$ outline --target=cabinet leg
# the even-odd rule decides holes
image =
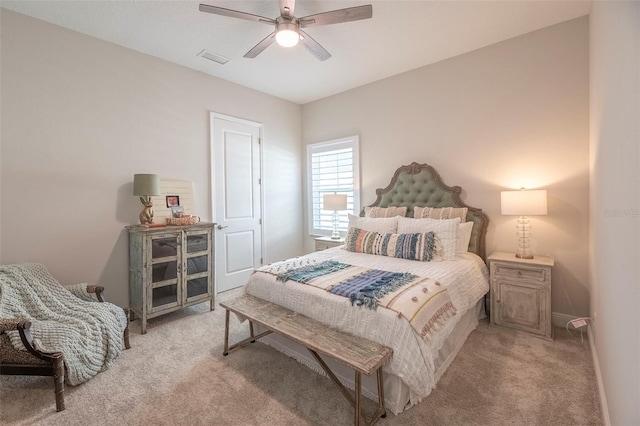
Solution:
[[[146,334],[147,324],[147,318],[145,314],[144,313],[141,319],[141,334]]]

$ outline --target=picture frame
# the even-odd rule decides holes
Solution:
[[[183,207],[183,215],[192,215],[196,212],[194,200],[193,183],[190,181],[166,180],[160,179],[160,194],[152,197],[154,208],[154,219],[161,222],[173,217],[172,214],[171,206],[167,206],[167,196],[171,197],[178,196],[179,205]],[[171,202],[174,203],[172,198]]]
[[[179,195],[167,195],[165,196],[166,206],[167,208],[171,208],[175,206],[179,206],[180,204],[180,199]]]
[[[183,217],[184,213],[184,209],[183,207],[179,205],[176,205],[171,207],[172,217],[175,218],[179,218]]]

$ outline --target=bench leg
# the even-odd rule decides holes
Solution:
[[[367,417],[360,407],[361,393],[361,373],[355,370],[355,376],[354,391],[353,395],[340,381],[329,367],[319,355],[320,354],[308,348],[306,349],[311,353],[318,363],[354,408],[354,425],[360,425],[361,417],[366,425],[373,425],[380,418],[386,416],[384,405],[383,385],[382,366],[377,369],[378,388],[378,407],[371,417]]]
[[[253,322],[249,320],[250,336],[232,345],[229,345],[229,325],[230,311],[227,309],[225,312],[225,327],[224,350],[223,355],[227,356],[230,351],[238,347],[243,346],[249,343],[254,343],[258,339],[272,333],[272,331],[268,330],[255,336]]]
[[[229,323],[230,311],[226,309],[225,316],[225,327],[224,348],[223,356],[227,356],[229,352],[229,346],[228,342],[229,334]]]
[[[361,382],[361,374],[359,371],[355,371],[354,395],[354,416],[355,414],[354,423],[355,426],[359,426],[360,424],[361,413],[360,406]]]
[[[381,412],[380,417],[386,418],[386,411],[384,405],[384,391],[383,376],[382,367],[379,367],[377,371],[378,396],[378,409],[376,413]]]

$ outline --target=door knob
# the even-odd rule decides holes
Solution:
[[[217,228],[219,230],[229,227],[227,226],[218,225]]]

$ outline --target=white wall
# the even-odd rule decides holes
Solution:
[[[590,20],[590,105],[590,166],[591,170],[590,225],[590,255],[591,317],[597,317],[592,327],[609,417],[612,425],[640,425],[640,190],[640,2],[593,2]]]
[[[544,29],[311,103],[303,106],[303,142],[307,144],[356,134],[360,135],[362,206],[375,201],[375,188],[385,188],[397,167],[414,161],[435,166],[446,184],[463,187],[463,200],[472,206],[482,208],[491,219],[487,242],[488,251],[516,251],[515,216],[500,216],[500,191],[520,187],[548,189],[549,216],[532,217],[534,253],[552,255],[557,261],[553,274],[552,311],[572,315],[587,315],[589,304],[587,272],[588,220],[588,19],[584,17]],[[311,238],[307,238],[305,249],[312,250]]]
[[[87,282],[106,286],[109,300],[124,306],[128,305],[128,250],[125,226],[137,223],[141,205],[137,198],[132,196],[133,173],[158,173],[162,178],[194,181],[196,214],[210,221],[209,111],[214,111],[264,123],[265,255],[266,262],[300,254],[302,250],[302,215],[300,209],[290,207],[301,205],[301,106],[44,22],[1,9],[2,92],[1,223],[1,263],[43,262],[62,283]]]

